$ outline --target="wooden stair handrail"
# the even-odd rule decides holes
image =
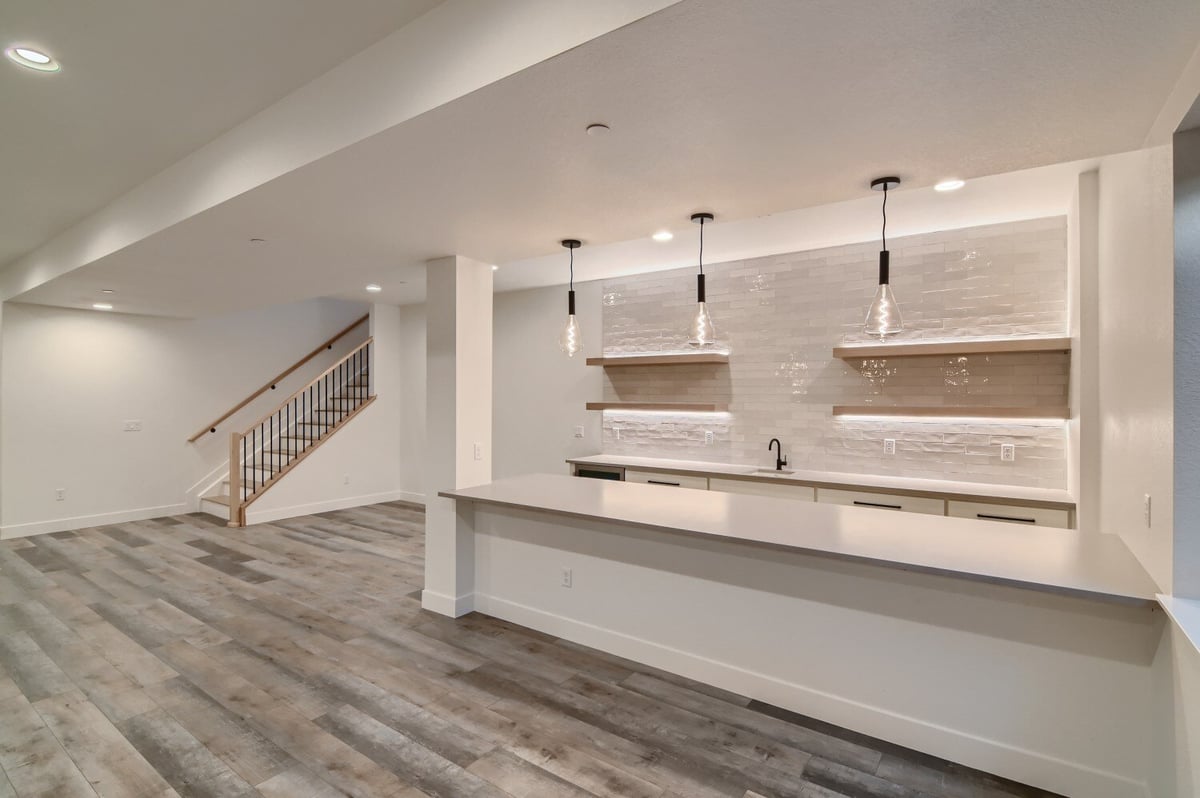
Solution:
[[[194,443],[206,434],[215,433],[218,425],[229,418],[265,392],[273,388],[277,383],[291,374],[331,346],[371,317],[366,314],[321,344],[304,357],[299,360],[212,422],[206,425],[194,434],[188,438],[188,443]]]
[[[247,434],[274,415],[277,411],[318,383],[326,376],[334,371],[355,354],[373,343],[373,337],[368,337],[366,340],[349,352],[342,358],[308,383],[282,401],[273,409],[246,427],[243,434]]]

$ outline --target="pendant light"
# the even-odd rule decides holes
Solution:
[[[899,308],[889,284],[890,253],[887,249],[886,231],[887,215],[886,217],[887,192],[901,183],[898,177],[890,176],[875,179],[870,183],[872,190],[883,191],[882,214],[883,219],[882,236],[882,248],[879,254],[879,284],[873,301],[868,311],[864,327],[865,333],[878,336],[882,342],[887,336],[903,331],[902,320]]]
[[[581,241],[573,239],[561,240],[562,246],[570,250],[570,278],[568,296],[568,318],[559,339],[559,348],[570,357],[582,350],[582,340],[580,328],[575,315],[575,293],[573,287],[573,251],[581,246]]]
[[[697,308],[689,329],[688,345],[698,348],[712,346],[715,342],[715,329],[706,303],[705,290],[705,277],[703,271],[703,232],[705,223],[713,221],[714,217],[712,213],[696,213],[691,216],[691,221],[700,226],[697,286]]]

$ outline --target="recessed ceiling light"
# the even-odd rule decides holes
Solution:
[[[377,284],[372,283],[365,286],[365,290],[372,293],[378,293],[383,290],[381,286]]]
[[[598,123],[587,125],[586,132],[588,136],[600,136],[608,133],[610,129],[606,124]]]
[[[652,240],[659,242],[666,242],[673,239],[673,233],[666,230],[662,230],[654,233],[652,236]]]
[[[108,303],[93,303],[91,308],[98,310],[113,310],[113,305]]]
[[[57,61],[50,56],[38,50],[20,46],[12,46],[5,50],[6,56],[15,63],[27,68],[45,72],[57,72],[61,68]]]
[[[949,179],[937,183],[934,187],[936,191],[943,192],[953,191],[961,188],[965,185],[965,181],[960,179]]]
[[[492,271],[496,271],[500,268],[499,267],[498,265],[492,265]]]
[[[261,244],[266,242],[266,240],[262,238],[256,238],[258,237],[249,239],[250,243],[255,244]]]
[[[112,289],[102,289],[101,293],[106,294],[113,294],[116,292]]]

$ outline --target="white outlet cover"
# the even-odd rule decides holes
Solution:
[[[474,459],[478,461],[483,459],[483,448],[481,443],[474,443]]]
[[[574,428],[574,438],[585,438],[585,427],[582,425],[576,425]]]
[[[705,445],[712,445],[714,441],[714,433],[708,429],[704,434],[704,439]]]
[[[1001,444],[1001,460],[1005,462],[1015,462],[1015,444]]]
[[[568,588],[572,588],[573,578],[573,573],[571,568],[563,568],[561,572],[561,586]]]
[[[884,453],[887,455],[894,455],[896,452],[896,439],[884,439]]]

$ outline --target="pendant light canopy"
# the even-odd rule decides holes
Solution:
[[[581,246],[581,241],[573,239],[561,240],[561,245],[570,251],[570,272],[568,298],[568,315],[566,323],[559,338],[559,348],[570,357],[581,351],[583,346],[580,328],[576,319],[575,294],[573,287],[573,251]]]
[[[878,335],[881,341],[888,336],[902,331],[902,320],[899,307],[891,290],[889,282],[890,253],[887,248],[886,231],[887,218],[886,214],[887,192],[901,184],[898,177],[890,176],[875,179],[871,183],[872,189],[883,192],[882,213],[882,248],[879,254],[879,284],[865,321],[864,330],[868,335]]]
[[[691,221],[700,226],[697,286],[697,308],[689,329],[688,345],[699,348],[712,346],[715,342],[715,329],[706,303],[705,290],[705,277],[703,271],[703,256],[704,226],[706,222],[713,222],[714,216],[710,213],[696,213],[691,216]]]

